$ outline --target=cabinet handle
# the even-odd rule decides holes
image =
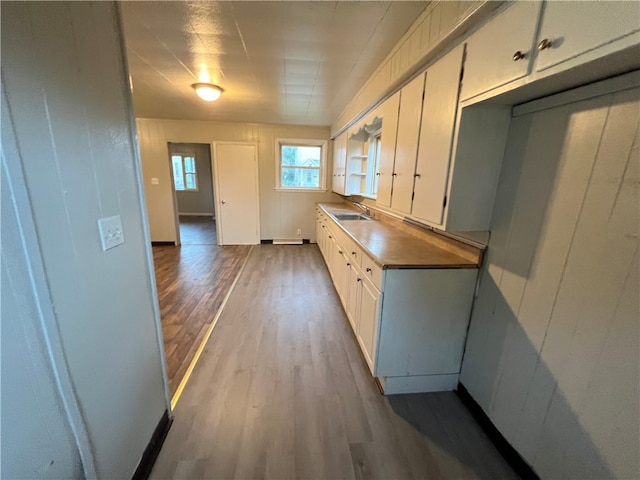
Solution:
[[[417,178],[421,178],[421,174],[416,173],[415,175],[414,173],[414,177]]]
[[[347,263],[346,266],[349,267],[351,266],[351,263]]]
[[[324,224],[323,226],[322,224],[322,228],[325,228]]]
[[[362,279],[361,278],[357,278],[357,282],[362,282]]]
[[[396,173],[392,173],[392,176],[396,177],[398,174]]]
[[[541,51],[552,47],[553,46],[553,42],[550,40],[546,38],[539,42],[538,46],[538,50]]]
[[[366,268],[366,272],[370,273],[371,272],[372,272],[371,268]]]
[[[339,250],[339,254],[341,254],[342,256],[343,252],[344,251]]]
[[[352,256],[355,256],[357,254],[355,253],[357,252],[353,251],[351,252]]]
[[[329,234],[328,238],[332,239],[332,236],[330,235]]]
[[[518,50],[518,51],[515,52],[512,57],[513,61],[518,61],[522,59],[526,58],[526,54]]]
[[[383,175],[381,174],[383,173],[379,172],[375,174],[377,175],[375,176],[378,176]]]

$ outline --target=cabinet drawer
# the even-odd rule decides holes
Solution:
[[[381,268],[377,265],[366,255],[362,255],[361,261],[361,265],[363,273],[372,283],[380,292],[382,289],[382,280],[383,272]]]
[[[353,243],[352,242],[346,252],[354,265],[362,266],[361,265],[361,259],[363,258],[363,254],[361,249]]]

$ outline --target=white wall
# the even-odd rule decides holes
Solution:
[[[1,240],[1,263],[2,269],[0,306],[1,330],[0,362],[2,382],[0,436],[2,440],[0,460],[2,478],[79,478],[83,473],[80,456],[60,391],[57,387],[56,375],[48,353],[43,325],[44,308],[51,315],[52,311],[45,299],[41,302],[33,279],[34,275],[26,245],[32,232],[22,226],[19,213],[13,200],[17,196],[26,197],[26,191],[11,183],[7,159],[12,157],[11,138],[3,115],[1,194],[2,219]],[[45,284],[43,290],[47,292]]]
[[[475,302],[460,379],[500,431],[543,478],[640,478],[638,455],[640,448],[640,372],[639,237],[640,133],[639,129],[640,89],[634,89],[513,118],[493,212],[490,243],[477,298]]]
[[[2,86],[8,105],[2,116],[3,162],[23,170],[28,198],[18,200],[21,209],[31,214],[42,259],[29,256],[46,274],[46,282],[65,361],[52,363],[52,369],[69,373],[71,388],[63,393],[77,401],[89,439],[76,438],[80,450],[90,447],[98,477],[130,479],[161,416],[167,408],[155,297],[142,198],[139,188],[139,165],[136,157],[132,115],[116,4],[109,2],[13,2],[2,5]],[[19,453],[28,461],[38,462],[59,447],[53,466],[60,461],[60,476],[77,476],[77,453],[70,451],[68,431],[61,419],[50,432],[52,444],[43,451],[35,453],[45,429],[30,430],[32,445]],[[96,220],[116,214],[121,215],[126,243],[104,253],[101,249]],[[3,376],[2,449],[24,432],[7,430],[4,395],[19,394],[19,390],[6,390]],[[36,357],[24,356],[21,375],[29,375],[30,364],[43,355],[41,340],[32,338]],[[59,407],[50,388],[43,400],[59,417]],[[8,154],[4,144],[9,138],[17,148]],[[35,419],[41,412],[31,409],[24,400]],[[41,383],[44,371],[34,381]]]
[[[167,142],[208,143],[219,141],[258,142],[260,190],[261,239],[291,239],[300,238],[295,234],[299,227],[302,231],[302,238],[307,238],[315,242],[315,204],[319,202],[341,201],[339,197],[330,192],[320,193],[288,193],[275,191],[275,139],[279,137],[290,138],[329,139],[329,127],[287,126],[151,119],[137,119],[138,135],[144,173],[144,179],[152,241],[176,241],[176,232],[171,184],[171,174],[167,157]],[[332,172],[331,150],[329,146],[327,172]],[[158,178],[158,184],[151,184],[151,178]]]
[[[355,118],[364,113],[399,84],[428,61],[433,51],[437,55],[438,51],[447,48],[446,37],[459,27],[467,29],[486,19],[491,10],[499,6],[502,2],[468,1],[445,0],[432,2],[416,20],[392,50],[376,69],[332,125],[332,137]]]

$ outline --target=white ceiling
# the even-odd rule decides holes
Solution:
[[[308,125],[330,125],[400,38],[425,8],[428,2],[410,1],[339,1],[221,1],[199,2],[187,1],[151,2],[144,1],[121,3],[130,71],[133,81],[136,116],[140,117]],[[203,81],[218,84],[226,90],[218,101],[208,103],[198,99],[190,84]]]

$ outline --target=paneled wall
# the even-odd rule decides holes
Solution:
[[[330,192],[306,193],[275,192],[275,138],[289,138],[329,139],[329,127],[284,126],[153,119],[137,119],[138,134],[144,173],[144,182],[152,241],[175,241],[176,230],[167,142],[209,143],[220,141],[256,142],[258,146],[261,229],[261,239],[284,239],[307,238],[315,242],[315,203],[339,201],[339,197]],[[332,172],[331,152],[329,148],[327,172]],[[303,232],[299,238],[296,232],[299,227]]]
[[[409,74],[421,65],[432,50],[441,47],[440,43],[459,25],[467,19],[474,17],[473,22],[481,21],[485,16],[481,8],[486,9],[486,1],[452,1],[433,1],[417,19],[385,59],[376,69],[349,104],[345,108],[332,127],[332,136],[353,119],[363,113],[387,93],[390,87],[404,79]],[[502,2],[491,2],[490,8],[497,8]]]
[[[543,478],[639,478],[640,373],[639,236],[640,135],[639,128],[640,89],[634,88],[513,118],[492,218],[491,238],[472,317],[460,380],[502,433]]]
[[[28,261],[47,276],[41,281],[49,290],[38,293],[45,310],[55,312],[53,330],[44,330],[28,340],[32,352],[24,352],[23,363],[49,356],[51,369],[58,372],[56,385],[62,393],[67,408],[77,400],[88,439],[76,428],[76,440],[81,450],[89,449],[96,465],[84,464],[85,472],[78,472],[77,452],[64,453],[70,443],[64,422],[51,420],[51,429],[25,432],[20,425],[4,421],[15,416],[7,407],[29,409],[34,421],[42,414],[33,403],[51,398],[51,389],[31,391],[22,401],[8,403],[6,395],[21,393],[6,390],[3,377],[2,400],[2,448],[26,434],[32,435],[31,442],[20,442],[26,463],[46,458],[50,463],[32,466],[40,471],[6,471],[3,457],[3,477],[22,478],[49,476],[70,477],[131,478],[167,405],[150,253],[140,183],[140,166],[136,156],[132,114],[116,2],[10,2],[2,5],[2,90],[7,103],[2,112],[2,161],[22,175],[28,197],[13,198],[25,222],[33,222],[33,231],[24,241],[37,246],[28,251]],[[101,247],[97,219],[120,214],[126,243],[105,252]],[[22,375],[25,381],[36,382],[49,373],[42,369],[35,378],[24,363],[11,375]],[[61,340],[62,358],[53,357],[56,335]],[[18,314],[3,309],[2,330],[18,319],[6,320],[4,314]],[[64,386],[59,379],[67,373],[72,384]],[[46,448],[36,453],[43,438],[47,440]],[[60,403],[46,406],[59,412]],[[4,369],[5,348],[1,349]],[[6,197],[3,184],[3,210]],[[44,395],[37,399],[28,396]]]

